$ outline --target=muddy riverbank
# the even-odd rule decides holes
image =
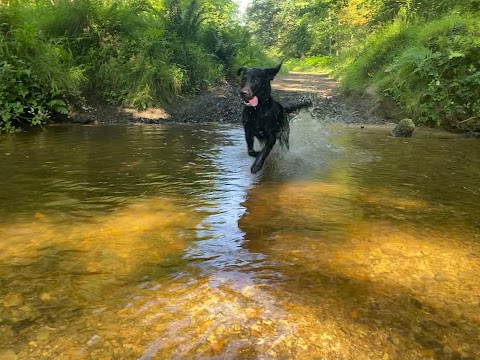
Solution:
[[[156,108],[140,111],[134,109],[122,108],[102,103],[90,105],[85,110],[74,115],[71,120],[73,123],[90,124],[138,123],[156,124],[167,123],[241,123],[241,113],[243,105],[238,95],[238,85],[231,82],[221,82],[209,91],[188,97],[179,98],[173,103],[163,108]],[[398,121],[395,108],[388,106],[378,106],[370,97],[356,98],[341,96],[338,91],[339,83],[325,75],[319,74],[291,73],[275,79],[272,84],[274,97],[284,105],[292,105],[309,99],[313,104],[307,111],[320,120],[348,124],[379,124],[392,123]]]

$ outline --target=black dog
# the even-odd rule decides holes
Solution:
[[[289,135],[290,131],[288,113],[309,105],[311,103],[305,103],[295,106],[285,107],[273,99],[271,95],[271,82],[280,70],[282,63],[276,67],[264,69],[252,68],[240,68],[236,74],[242,75],[240,94],[245,106],[242,115],[243,124],[245,132],[245,136],[249,155],[255,157],[255,161],[251,167],[251,172],[255,175],[262,167],[267,157],[278,139],[280,143],[284,148],[289,149]],[[254,136],[265,145],[261,151],[254,151]]]

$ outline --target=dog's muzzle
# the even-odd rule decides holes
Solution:
[[[258,106],[258,101],[259,103],[257,96],[254,96],[250,91],[246,89],[242,89],[240,92],[241,97],[244,102],[246,106],[251,106],[255,107]]]
[[[244,102],[246,106],[250,106],[254,107],[258,106],[258,104],[259,102],[257,97],[255,96],[254,96],[248,100],[244,100]]]

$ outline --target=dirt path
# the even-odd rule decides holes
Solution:
[[[316,119],[322,122],[333,123],[348,124],[375,125],[389,123],[394,121],[395,109],[388,109],[378,106],[371,97],[365,96],[361,98],[355,97],[350,97],[341,95],[339,90],[340,86],[339,82],[323,74],[291,72],[287,75],[276,78],[272,84],[274,91],[274,95],[283,103],[295,103],[307,99],[311,100],[313,105],[308,109]]]
[[[281,76],[275,79],[272,84],[273,89],[280,92],[297,93],[297,92],[309,94],[315,94],[319,96],[330,97],[335,95],[339,87],[339,82],[326,76],[328,75],[296,72],[291,72],[287,75]]]
[[[210,91],[189,97],[180,98],[172,104],[164,108],[155,108],[140,112],[134,109],[119,108],[103,104],[90,107],[88,110],[74,117],[72,121],[80,123],[147,123],[151,124],[168,123],[203,123],[207,122],[224,123],[240,123],[243,105],[238,95],[238,85],[225,82],[219,84]],[[287,75],[279,76],[272,82],[273,96],[283,104],[290,105],[307,100],[311,101],[313,105],[308,110],[321,121],[350,124],[354,123],[363,124],[377,124],[386,123],[382,117],[374,115],[372,102],[365,99],[354,99],[341,96],[338,91],[339,83],[325,75],[319,74],[291,72]]]

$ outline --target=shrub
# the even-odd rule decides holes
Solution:
[[[316,72],[327,73],[331,71],[332,58],[328,56],[311,56],[313,57],[308,57],[301,59],[289,59],[286,63],[287,67],[292,71],[301,71]]]
[[[403,19],[397,19],[396,21],[368,37],[364,42],[343,53],[337,61],[332,74],[342,81],[342,89],[349,92],[360,92],[369,86],[375,76],[382,73],[382,71],[411,40],[411,36],[408,25]]]
[[[419,122],[435,126],[446,125],[452,126],[455,121],[460,121],[480,115],[480,99],[477,95],[480,91],[480,42],[480,26],[476,19],[454,15],[430,22],[423,27],[418,26],[414,28],[416,36],[413,43],[403,51],[385,68],[386,74],[385,78],[379,82],[383,87],[385,93],[394,97]]]
[[[408,116],[413,117],[417,123],[439,126],[455,126],[456,122],[480,117],[480,100],[478,96],[480,92],[480,25],[475,15],[461,17],[455,14],[451,14],[439,19],[427,22],[408,22],[398,20],[367,39],[363,45],[345,54],[340,60],[334,72],[342,81],[342,88],[347,91],[360,93],[366,88],[373,85],[379,93],[392,97],[402,106]]]
[[[55,115],[68,113],[67,102],[81,102],[80,92],[84,77],[80,68],[73,66],[70,54],[57,44],[47,41],[33,24],[24,24],[16,28],[10,23],[5,23],[4,30],[0,35],[0,130],[13,132],[15,123],[21,122],[36,125],[43,123]],[[8,20],[3,12],[3,21]]]
[[[0,77],[1,127],[11,132],[15,122],[27,122],[31,124],[39,124],[59,114],[66,114],[71,107],[83,104],[83,96],[94,96],[112,103],[144,108],[171,101],[178,95],[200,91],[232,71],[233,67],[242,60],[261,53],[258,48],[251,52],[249,42],[243,42],[247,33],[234,20],[234,2],[227,0],[220,4],[214,1],[192,1],[172,0],[160,2],[148,0],[61,0],[55,1],[39,0],[22,2],[14,1],[0,4]],[[241,42],[243,49],[238,51]]]

